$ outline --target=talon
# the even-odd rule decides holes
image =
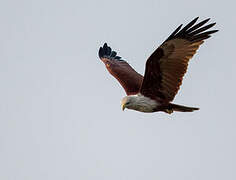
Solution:
[[[169,114],[173,113],[173,110],[171,109],[165,109],[165,112]]]

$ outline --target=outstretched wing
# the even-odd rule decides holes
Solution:
[[[100,47],[99,52],[99,56],[100,58],[104,63],[106,67],[110,74],[114,76],[119,82],[122,86],[126,92],[127,95],[137,94],[139,91],[142,83],[143,77],[143,76],[138,73],[125,61],[120,58],[122,57],[116,56],[118,54],[114,51],[105,43],[103,47]]]
[[[199,17],[197,17],[183,28],[181,29],[182,25],[179,26],[167,39],[160,47],[155,50],[153,54],[149,57],[146,63],[146,67],[145,72],[144,79],[140,90],[141,94],[154,99],[159,98],[165,101],[172,101],[177,93],[182,82],[183,77],[186,72],[189,60],[193,57],[199,47],[204,41],[206,39],[210,37],[210,34],[217,32],[218,30],[205,31],[207,30],[215,25],[214,23],[204,26],[209,20],[209,18],[195,25],[194,25]]]

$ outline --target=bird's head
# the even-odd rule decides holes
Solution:
[[[127,96],[123,98],[121,102],[123,112],[125,108],[132,109],[134,109],[135,104],[136,100],[136,97],[134,96]]]

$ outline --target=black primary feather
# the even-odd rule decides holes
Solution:
[[[100,58],[106,58],[114,60],[123,61],[125,61],[120,58],[122,57],[116,56],[118,54],[114,51],[112,51],[112,50],[108,45],[107,47],[107,43],[104,43],[103,47],[100,47],[98,54]]]
[[[181,29],[182,25],[182,23],[165,41],[165,42],[169,40],[175,39],[176,38],[185,39],[191,41],[201,41],[210,37],[210,34],[217,32],[218,30],[205,31],[207,30],[214,26],[217,23],[212,23],[205,26],[202,25],[206,24],[210,19],[210,18],[207,19],[202,21],[197,24],[194,24],[197,22],[198,18],[199,17],[197,17],[189,23],[187,25]]]

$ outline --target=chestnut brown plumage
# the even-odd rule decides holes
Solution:
[[[143,76],[136,72],[126,61],[122,60],[121,59],[119,56],[116,56],[117,53],[115,51],[111,51],[111,48],[107,46],[106,42],[104,45],[104,46],[99,49],[99,56],[106,66],[107,70],[117,79],[122,86],[126,92],[127,95],[133,95],[138,93],[142,83],[143,77]]]
[[[127,105],[128,108],[144,112],[148,112],[163,111],[171,114],[173,111],[190,112],[199,108],[187,107],[170,103],[174,98],[178,91],[182,82],[183,77],[187,70],[189,60],[193,57],[200,45],[212,34],[219,30],[206,31],[215,25],[215,23],[204,25],[211,19],[207,19],[196,24],[198,17],[181,29],[182,25],[181,25],[165,40],[161,46],[159,46],[147,60],[144,77],[138,73],[125,61],[120,58],[115,51],[112,51],[110,47],[105,43],[104,46],[99,49],[99,56],[106,66],[107,70],[117,79],[125,90],[128,97],[123,99],[123,104]],[[133,105],[129,105],[132,101]],[[141,96],[146,98],[140,98]]]

